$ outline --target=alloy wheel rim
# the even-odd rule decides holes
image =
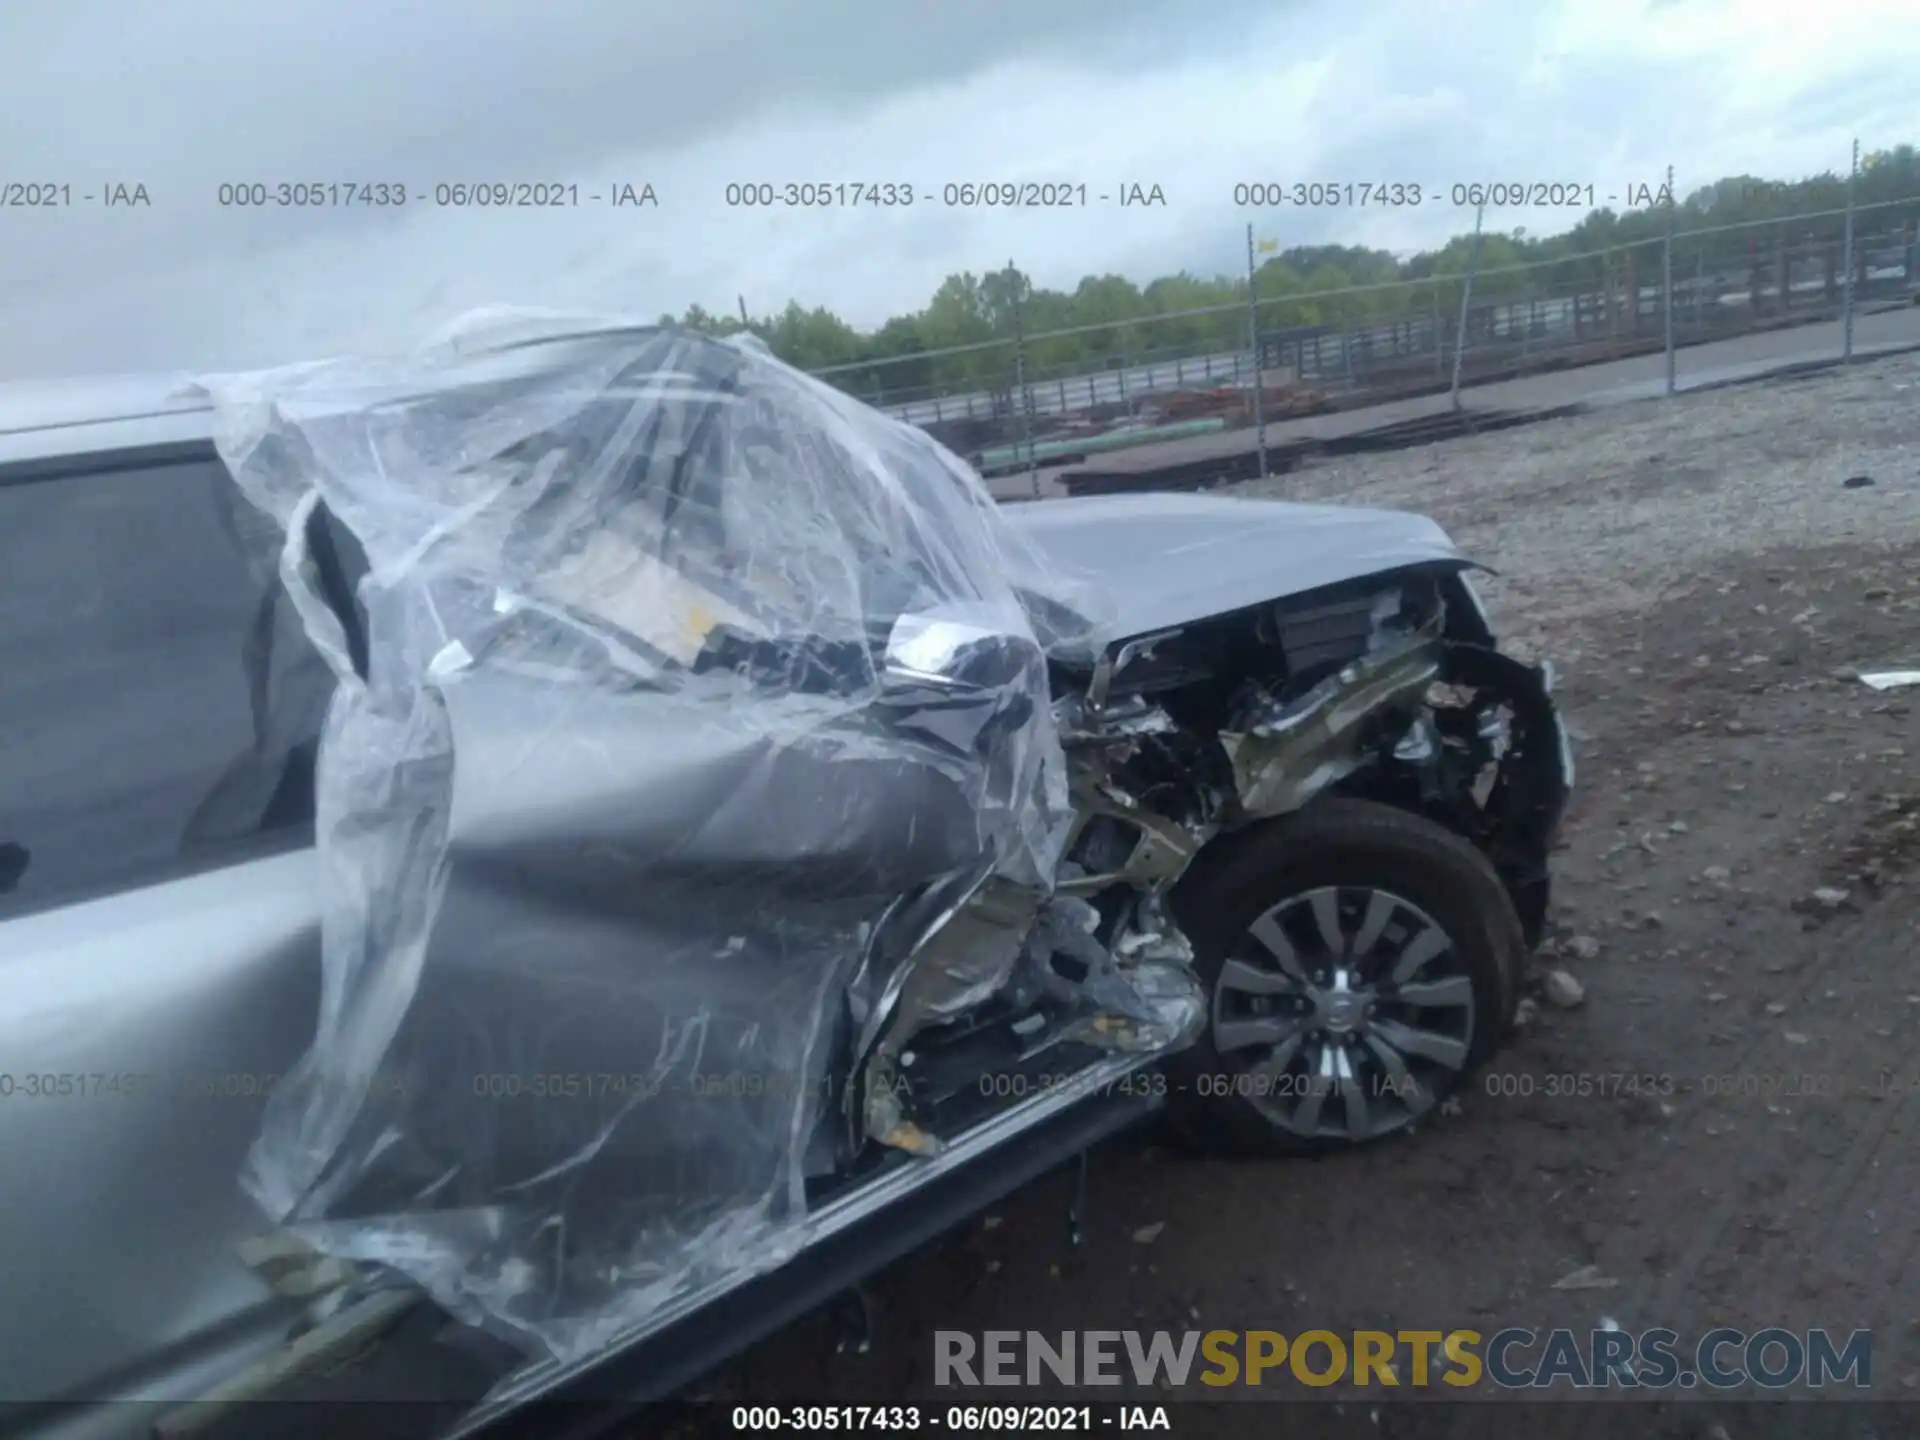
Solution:
[[[1319,887],[1284,899],[1256,918],[1223,965],[1211,999],[1211,1039],[1232,1073],[1216,1078],[1212,1088],[1244,1097],[1274,1125],[1301,1138],[1363,1141],[1407,1127],[1434,1107],[1444,1086],[1464,1068],[1473,1046],[1477,996],[1451,938],[1431,916],[1404,897],[1376,886]]]

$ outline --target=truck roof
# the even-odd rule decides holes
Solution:
[[[0,465],[126,450],[211,444],[212,414],[208,399],[185,375],[121,375],[45,381],[0,382]]]

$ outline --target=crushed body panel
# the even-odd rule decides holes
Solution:
[[[901,892],[983,874],[1045,892],[1067,822],[1067,785],[1042,659],[1020,595],[1051,584],[970,470],[928,438],[781,364],[761,346],[642,326],[483,316],[411,355],[208,379],[220,452],[248,498],[287,532],[281,577],[337,680],[317,767],[324,984],[315,1046],[270,1103],[244,1179],[268,1214],[325,1254],[401,1271],[454,1314],[555,1358],[584,1355],[713,1277],[780,1264],[804,1236],[802,1154],[837,1091],[831,1037],[866,934]],[[992,675],[904,701],[879,658],[898,618],[957,607],[992,621]],[[320,586],[305,541],[321,505],[366,551],[356,615]]]

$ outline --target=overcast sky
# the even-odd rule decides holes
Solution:
[[[1342,239],[1410,251],[1472,226],[1443,196],[1453,181],[1563,181],[1619,195],[1676,167],[1680,190],[1736,170],[1787,178],[1844,165],[1855,133],[1870,147],[1919,139],[1920,4],[1902,0],[1223,0],[490,0],[169,0],[63,0],[0,7],[0,184],[68,184],[66,208],[0,208],[0,377],[249,366],[411,342],[471,306],[504,303],[643,312],[826,305],[863,327],[920,307],[944,275],[1017,262],[1042,285],[1070,286],[1084,273],[1222,272],[1243,264],[1247,220],[1283,244]],[[1444,190],[1417,210],[1241,211],[1232,186],[1246,180],[1407,181]],[[908,183],[920,197],[909,209],[748,212],[726,206],[728,182]],[[223,209],[221,183],[400,182],[414,197],[401,209]],[[1085,183],[1086,209],[1010,212],[946,208],[944,186],[981,180]],[[500,180],[577,184],[579,207],[509,212],[436,206],[436,186]],[[1580,212],[1506,211],[1489,223],[1550,233]],[[1165,208],[1123,209],[1096,198],[1131,184],[1162,187]],[[615,209],[586,197],[650,183],[658,207]],[[106,209],[99,197],[112,184],[145,185],[149,206]]]

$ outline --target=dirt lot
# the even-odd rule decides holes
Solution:
[[[1667,1325],[1689,1338],[1714,1325],[1874,1328],[1874,1394],[1920,1400],[1920,720],[1920,690],[1875,693],[1849,667],[1920,667],[1920,359],[1901,358],[1802,381],[1765,383],[1313,469],[1270,483],[1270,494],[1427,510],[1502,575],[1482,588],[1512,643],[1555,658],[1582,773],[1560,858],[1556,937],[1541,961],[1577,978],[1585,1000],[1568,1008],[1542,1002],[1518,1041],[1454,1114],[1410,1139],[1321,1163],[1213,1163],[1132,1139],[1096,1156],[1085,1245],[1068,1247],[1062,1174],[882,1276],[874,1290],[881,1328],[870,1354],[838,1353],[823,1321],[794,1326],[708,1387],[729,1396],[952,1400],[931,1388],[934,1329],[1414,1328]],[[1372,1434],[1479,1434],[1458,1405],[1366,1417]],[[1682,1403],[1638,1433],[1713,1434],[1704,1411]],[[1555,1289],[1555,1282],[1590,1265],[1600,1288]],[[1179,1424],[1179,1434],[1226,1433],[1216,1415]],[[1559,1406],[1554,1430],[1593,1419]]]

